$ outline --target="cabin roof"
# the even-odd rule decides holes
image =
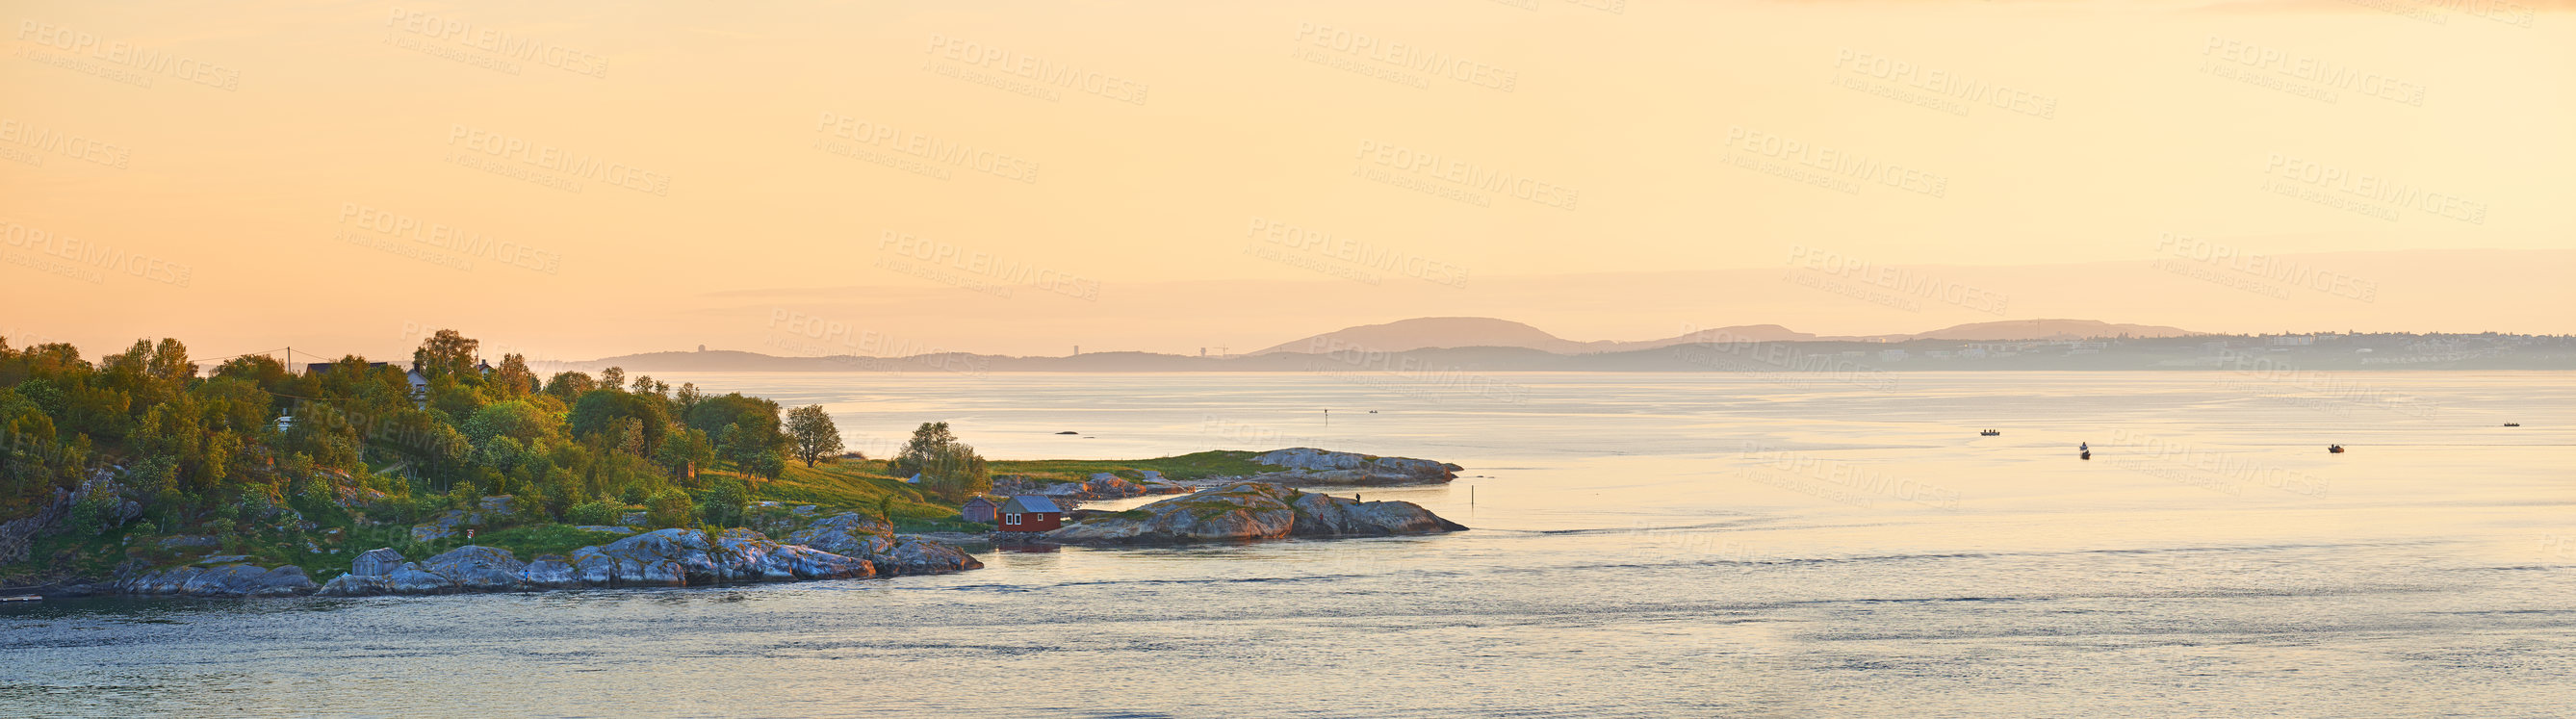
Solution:
[[[980,504],[984,506],[996,506],[990,499],[980,496],[969,498],[962,506],[972,506]]]
[[[1006,513],[1058,513],[1062,511],[1048,498],[1036,495],[1022,495],[1013,497],[1001,504],[1001,510]]]

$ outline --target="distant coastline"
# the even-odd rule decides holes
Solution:
[[[2576,371],[2576,337],[2490,334],[2325,334],[2309,335],[2192,335],[2175,337],[1998,341],[1918,339],[1900,341],[1764,340],[1680,343],[1644,349],[1564,354],[1525,347],[1464,347],[1381,350],[1365,345],[1326,345],[1323,352],[1277,351],[1252,355],[1200,356],[1138,352],[1099,352],[1057,357],[1032,357],[948,352],[902,356],[782,356],[727,350],[646,353],[559,364],[563,368],[623,367],[631,371],[945,373],[975,375],[996,372],[1566,372],[1870,373],[1922,371],[2203,371],[2272,373],[2338,371]]]

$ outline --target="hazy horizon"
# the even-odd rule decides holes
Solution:
[[[1684,327],[1771,323],[1826,336],[1914,332],[1971,321],[2064,317],[2228,333],[2327,330],[2576,333],[2565,276],[2576,267],[2576,222],[2550,169],[2576,164],[2575,44],[2563,3],[1910,3],[1461,2],[1416,9],[1337,3],[1291,7],[824,6],[772,8],[352,4],[248,10],[179,4],[101,5],[44,1],[17,5],[0,82],[17,102],[0,114],[0,213],[11,341],[68,340],[97,355],[143,337],[180,337],[206,357],[292,346],[322,354],[402,355],[432,326],[558,359],[775,344],[774,312],[808,313],[918,346],[1013,354],[1255,347],[1343,327],[1425,316],[1505,317],[1576,340],[1670,337]]]

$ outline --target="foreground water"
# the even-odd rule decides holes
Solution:
[[[2576,378],[2554,374],[2359,373],[2326,380],[2210,372],[1831,375],[1061,375],[715,374],[663,378],[830,407],[858,449],[881,453],[917,422],[943,418],[991,457],[1130,458],[1206,449],[1307,445],[1457,461],[1470,475],[1451,486],[1359,491],[1423,504],[1476,530],[1447,536],[1131,550],[987,551],[985,570],[934,577],[733,587],[414,598],[54,602],[0,607],[0,715],[282,714],[1288,716],[2566,716],[2576,692]]]

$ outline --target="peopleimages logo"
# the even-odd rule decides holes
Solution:
[[[946,173],[936,170],[936,165],[963,167],[999,177],[1026,183],[1036,183],[1040,164],[1032,160],[877,122],[822,110],[815,127],[816,132],[858,144],[850,147],[822,147],[828,151],[878,162],[866,156],[865,147],[877,147],[919,158],[933,164],[879,162],[946,180]]]
[[[481,51],[506,61],[531,62],[595,78],[605,78],[607,60],[603,56],[489,26],[480,26],[457,18],[395,8],[386,23],[388,27],[433,41],[452,43],[457,46]],[[503,71],[516,74],[514,67]]]
[[[1147,101],[1149,86],[1118,77],[1052,60],[1032,56],[984,43],[932,34],[924,53],[951,61],[1005,73],[1034,81],[1040,85],[1073,89],[1112,100],[1141,105]]]
[[[92,267],[185,288],[193,281],[193,266],[164,260],[27,226],[11,220],[0,220],[0,244],[12,249],[23,248],[39,255],[60,258],[72,267]],[[93,283],[100,281],[96,272],[90,272],[82,278]]]
[[[664,173],[653,172],[588,155],[577,154],[552,145],[459,124],[452,124],[449,142],[451,146],[496,158],[508,160],[583,180],[596,181],[658,196],[668,196],[670,177]]]
[[[238,91],[240,71],[163,51],[146,49],[122,40],[104,40],[96,35],[49,23],[22,19],[16,38],[24,42],[88,57],[106,65],[133,69],[145,75],[168,75],[179,79],[229,91]],[[141,80],[140,85],[150,86],[149,77],[126,77],[103,68],[74,68],[104,76],[118,74],[121,81]]]

